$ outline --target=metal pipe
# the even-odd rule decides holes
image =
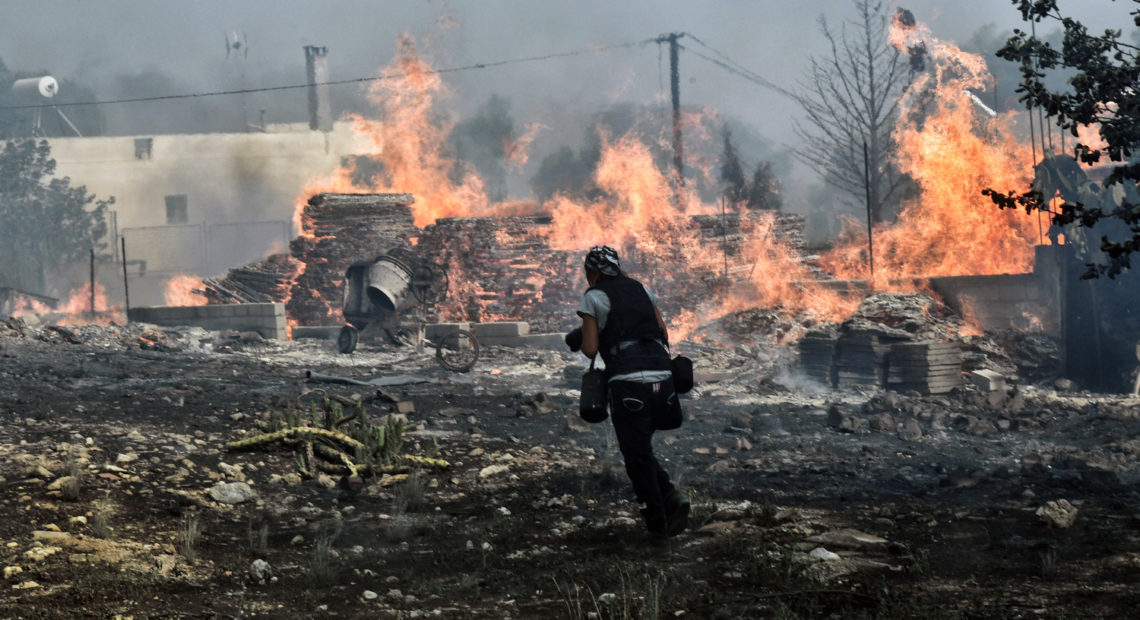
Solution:
[[[863,144],[864,168],[864,179],[866,198],[867,219],[868,233],[868,255],[870,271],[870,276],[873,283],[874,278],[873,239],[873,227],[870,180],[870,169],[867,142],[864,139]]]
[[[130,308],[129,295],[129,285],[127,267],[127,261],[125,237],[121,237],[121,242],[124,286],[125,308],[125,319],[128,324],[129,322],[129,312]]]
[[[95,316],[96,309],[95,292],[95,252],[93,248],[90,251],[90,313],[91,317]]]

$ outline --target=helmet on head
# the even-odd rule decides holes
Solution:
[[[616,250],[608,246],[601,245],[592,247],[587,254],[585,261],[585,267],[589,269],[597,271],[608,276],[617,276],[620,272],[620,263],[619,256]]]

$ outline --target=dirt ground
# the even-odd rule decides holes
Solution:
[[[576,419],[576,385],[583,363],[569,352],[489,347],[470,373],[449,373],[415,348],[362,345],[353,356],[338,355],[331,341],[266,342],[240,335],[138,326],[35,328],[0,320],[0,527],[4,573],[1,617],[550,618],[1057,618],[1132,617],[1140,606],[1139,400],[1016,382],[1008,391],[988,394],[969,388],[934,398],[869,391],[828,392],[803,383],[786,369],[788,353],[745,345],[728,350],[691,345],[699,387],[685,399],[687,420],[681,429],[657,436],[658,455],[694,503],[691,527],[662,551],[646,546],[609,424],[587,426]],[[339,472],[302,476],[304,443],[277,440],[232,450],[227,443],[258,436],[284,417],[322,418],[336,402],[351,410],[358,401],[369,423],[406,415],[401,452],[447,462],[395,460],[357,485]]]

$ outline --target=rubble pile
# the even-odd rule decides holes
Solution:
[[[781,343],[806,329],[805,325],[809,326],[814,324],[814,319],[804,314],[794,314],[782,308],[753,308],[735,312],[703,324],[692,333],[690,339],[709,345],[729,347],[739,344],[760,344],[769,345]]]
[[[138,349],[163,352],[194,351],[221,351],[232,342],[256,337],[260,343],[265,344],[256,334],[240,334],[236,332],[213,332],[197,327],[171,329],[140,323],[102,325],[98,324],[76,325],[42,325],[17,317],[0,320],[0,341],[38,341],[54,345],[80,345],[97,349],[119,351]]]
[[[907,294],[879,293],[867,297],[852,315],[836,328],[828,327],[812,330],[799,341],[800,367],[810,377],[826,385],[841,388],[868,386],[932,394],[944,393],[962,385],[962,358],[960,341],[957,335],[959,324],[950,311],[927,295],[915,293]]]

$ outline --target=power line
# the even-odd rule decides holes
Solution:
[[[717,58],[711,57],[694,49],[682,46],[682,48],[696,56],[723,68],[727,71],[761,86],[775,91],[792,99],[798,100],[797,96],[792,92],[770,81],[733,60],[725,54],[712,47],[688,32],[681,34],[692,40],[716,55]]]
[[[296,84],[270,87],[248,88],[220,91],[214,91],[99,101],[18,105],[14,106],[0,106],[0,110],[16,110],[87,106],[162,101],[181,99],[234,95],[300,89],[312,86],[331,86],[379,81],[402,77],[404,72],[374,76],[314,83]],[[608,45],[557,53],[438,69],[433,69],[422,72],[428,74],[443,74],[498,67],[507,65],[600,53],[613,50],[641,46],[656,42],[658,38],[650,38],[645,40]]]

